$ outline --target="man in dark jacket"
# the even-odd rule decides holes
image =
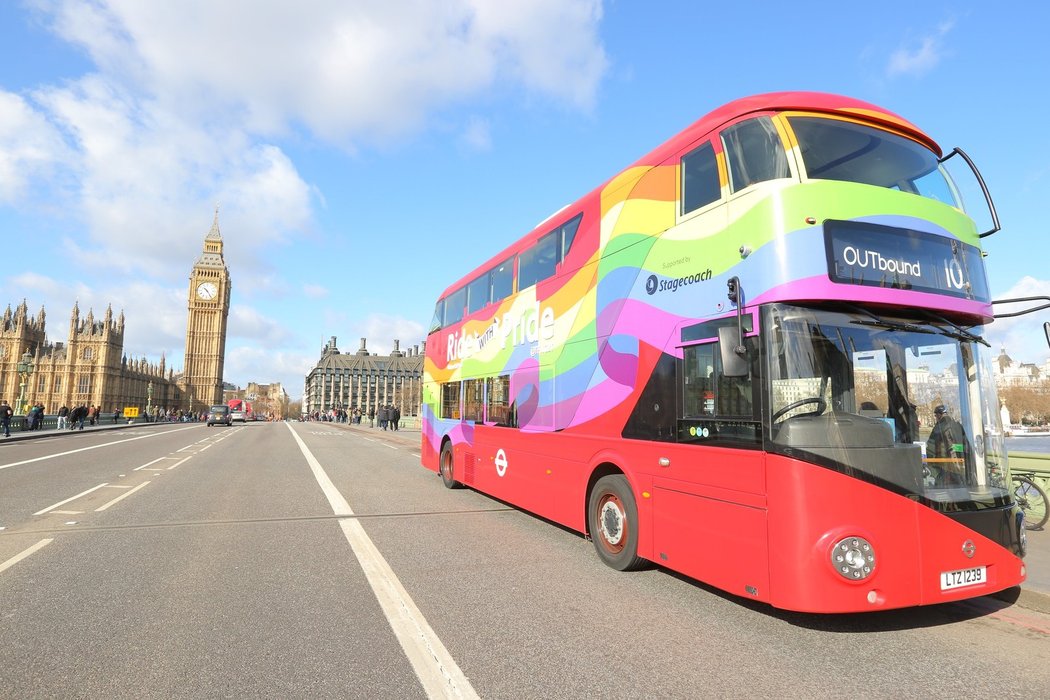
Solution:
[[[13,411],[6,400],[0,400],[0,425],[2,425],[5,437],[10,437],[10,422],[13,415]]]
[[[969,443],[964,429],[961,424],[949,415],[944,405],[938,405],[934,410],[936,422],[926,443],[926,458],[936,460],[932,465],[942,469],[937,481],[943,485],[962,484],[964,479],[966,454],[969,453]]]

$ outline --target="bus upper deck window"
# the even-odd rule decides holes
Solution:
[[[759,117],[736,124],[722,132],[722,142],[729,166],[732,188],[735,193],[753,184],[773,179],[790,177],[790,172],[783,144],[771,119],[767,117]]]
[[[454,292],[445,299],[445,307],[444,326],[448,326],[463,319],[466,303],[466,288],[464,287]]]
[[[682,175],[682,214],[686,214],[720,199],[721,191],[716,158],[713,147],[710,143],[706,143],[682,157],[681,165]]]

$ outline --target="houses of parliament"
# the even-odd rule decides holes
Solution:
[[[115,319],[110,305],[99,319],[90,308],[83,317],[76,301],[69,319],[67,342],[54,342],[47,340],[44,310],[32,317],[24,300],[12,311],[9,304],[0,321],[0,399],[6,399],[17,414],[25,413],[25,405],[42,404],[50,414],[62,406],[96,406],[104,412],[120,411],[127,407],[138,407],[141,411],[150,406],[194,412],[204,411],[209,405],[223,402],[222,381],[231,281],[223,256],[223,244],[216,211],[214,222],[204,241],[203,250],[192,269],[189,280],[187,329],[183,373],[175,373],[163,356],[158,364],[127,357],[124,351],[125,318],[122,311]]]

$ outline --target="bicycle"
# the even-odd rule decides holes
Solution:
[[[1050,512],[1047,508],[1047,499],[1046,492],[1036,483],[1034,472],[1012,473],[1014,499],[1024,514],[1024,528],[1030,530],[1041,530],[1050,518]]]

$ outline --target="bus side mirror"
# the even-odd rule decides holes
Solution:
[[[1044,322],[1043,326],[1044,330],[1044,335],[1046,336],[1048,347],[1050,347],[1050,322]]]
[[[718,332],[722,369],[723,375],[729,377],[746,377],[749,372],[747,354],[738,329],[734,327],[726,326],[718,328]]]

